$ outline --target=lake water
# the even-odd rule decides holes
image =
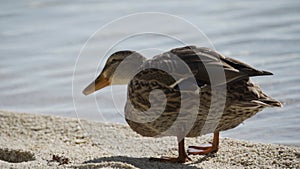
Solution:
[[[125,123],[122,112],[127,88],[123,86],[108,87],[90,96],[83,96],[81,92],[84,87],[94,79],[95,74],[101,70],[103,63],[110,53],[123,49],[139,50],[145,55],[150,56],[186,44],[193,44],[213,47],[226,55],[246,62],[257,68],[274,72],[273,76],[251,78],[270,96],[284,102],[284,107],[266,109],[234,129],[221,133],[225,136],[260,142],[300,145],[300,34],[300,1],[296,0],[227,1],[223,0],[219,1],[150,1],[102,1],[40,1],[36,0],[22,1],[1,0],[0,5],[0,75],[1,79],[0,88],[0,109],[19,112],[28,112],[81,118],[109,122]],[[195,27],[202,31],[206,36],[197,31]],[[94,33],[94,37],[87,41]],[[210,42],[205,39],[207,35]]]

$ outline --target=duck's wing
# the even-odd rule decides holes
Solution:
[[[172,87],[176,86],[177,84],[181,84],[186,83],[186,85],[197,83],[198,86],[209,85],[215,86],[224,84],[243,79],[247,79],[252,76],[271,75],[273,74],[266,71],[262,71],[258,70],[247,64],[237,60],[225,56],[211,49],[203,47],[187,46],[186,47],[176,48],[169,51],[156,56],[149,60],[148,60],[141,66],[140,71],[148,74],[144,76],[140,76],[140,78],[147,79],[153,79],[152,76],[159,80],[160,83],[163,83]],[[143,71],[147,69],[151,69],[151,71]]]
[[[178,57],[182,59],[190,68],[194,74],[196,79],[203,82],[207,84],[212,84],[217,85],[231,82],[237,80],[248,78],[252,76],[271,75],[273,74],[270,72],[258,70],[251,66],[247,64],[232,58],[227,57],[211,49],[203,47],[187,46],[186,47],[178,48],[174,49],[169,52]]]

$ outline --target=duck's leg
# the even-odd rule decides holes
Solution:
[[[219,132],[215,132],[214,135],[212,144],[208,145],[198,146],[189,146],[188,149],[188,154],[197,155],[204,155],[217,152],[218,151],[219,141]]]
[[[178,152],[179,154],[177,158],[173,157],[168,157],[154,158],[150,158],[151,161],[169,162],[178,163],[183,163],[187,162],[191,160],[186,153],[184,143],[185,145],[184,141],[184,137],[180,142],[179,140],[178,147]]]

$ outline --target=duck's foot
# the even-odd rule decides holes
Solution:
[[[176,157],[178,158],[170,157],[166,157],[156,158],[152,157],[148,160],[153,161],[164,162],[179,163],[184,163],[192,160],[191,159],[191,158],[187,156],[185,157]]]
[[[190,146],[188,147],[188,151],[187,151],[190,156],[190,154],[195,155],[206,155],[212,153],[216,153],[218,151],[219,143],[219,132],[215,132],[213,138],[213,142],[208,144],[205,144],[201,146]]]
[[[218,147],[214,146],[211,144],[203,144],[205,145],[197,146],[190,146],[188,147],[188,151],[187,151],[189,155],[206,155],[212,153],[216,153],[218,151]]]
[[[190,161],[191,161],[191,157],[190,159],[185,151],[184,144],[184,140],[183,138],[180,142],[179,140],[178,147],[178,157],[176,158],[172,157],[168,157],[154,158],[152,157],[148,160],[153,161],[165,162],[180,163],[184,163]]]

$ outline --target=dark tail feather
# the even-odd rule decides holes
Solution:
[[[223,58],[222,60],[236,69],[237,69],[241,72],[242,72],[246,75],[250,77],[251,76],[257,76],[270,75],[274,75],[271,72],[258,70],[251,66],[247,64],[232,58],[226,57],[227,58]]]
[[[268,71],[257,71],[255,75],[253,76],[261,76],[268,75],[272,75],[274,74]]]
[[[255,70],[256,69],[249,71],[243,71],[247,74],[248,74],[249,77],[258,76],[273,75],[273,73],[267,71]]]

